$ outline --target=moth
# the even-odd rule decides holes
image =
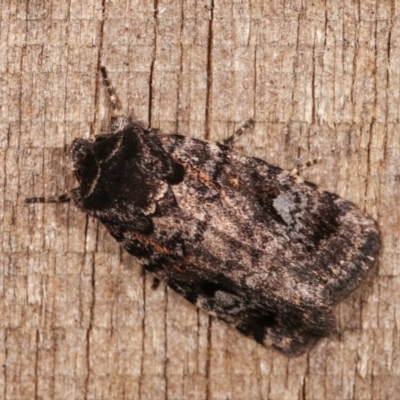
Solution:
[[[106,70],[103,66],[101,70],[114,114],[109,133],[95,136],[94,140],[78,138],[73,141],[70,152],[74,172],[79,185],[72,192],[73,201],[80,210],[100,220],[115,239],[149,271],[190,302],[208,313],[225,321],[244,334],[289,356],[302,354],[319,340],[335,331],[334,306],[358,287],[376,261],[380,246],[380,235],[375,221],[351,203],[330,192],[321,190],[294,173],[272,165],[260,159],[241,154],[232,148],[233,139],[250,126],[250,122],[223,143],[211,143],[178,134],[167,134],[152,128],[148,129],[132,118],[121,114],[116,94],[108,79]],[[30,198],[27,202],[38,202],[41,198]],[[59,201],[69,200],[61,195]]]

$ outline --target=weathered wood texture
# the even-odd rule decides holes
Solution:
[[[189,2],[114,0],[33,1],[1,0],[0,5],[0,145],[1,157],[0,180],[1,250],[0,297],[0,397],[6,399],[338,399],[395,399],[400,391],[400,292],[399,288],[400,166],[400,4],[395,1],[237,1]],[[218,141],[251,116],[256,120],[255,130],[237,144],[247,153],[291,169],[298,159],[322,158],[320,164],[303,174],[323,187],[353,201],[380,221],[383,243],[379,267],[360,290],[338,307],[338,335],[320,342],[308,355],[290,360],[257,344],[194,308],[163,286],[152,291],[150,276],[144,275],[133,259],[121,251],[103,227],[76,210],[72,204],[25,206],[26,196],[63,193],[75,186],[65,147],[77,136],[87,137],[105,127],[107,104],[97,69],[105,63],[123,104],[140,119],[162,129]]]

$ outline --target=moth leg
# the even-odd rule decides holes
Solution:
[[[223,140],[223,144],[232,148],[235,142],[245,131],[254,127],[254,120],[252,119],[248,119],[243,126],[238,129],[235,133],[226,139]]]
[[[153,281],[151,287],[152,290],[156,290],[159,286],[161,281],[160,280],[159,278],[155,277],[153,277]]]
[[[301,174],[299,173],[318,163],[319,159],[314,159],[304,163],[299,162],[290,172],[290,175],[295,176],[297,176]]]

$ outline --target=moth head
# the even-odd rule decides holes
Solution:
[[[74,140],[71,146],[70,154],[72,163],[72,168],[76,178],[78,181],[83,195],[87,196],[91,189],[92,185],[99,173],[99,166],[93,151],[93,142],[81,138],[79,138]]]
[[[82,174],[82,170],[86,163],[90,161],[91,155],[91,142],[84,139],[79,138],[74,140],[71,146],[70,153],[72,164],[72,168],[75,175],[79,183],[81,182]]]
[[[70,154],[74,172],[80,186],[75,191],[74,199],[78,207],[93,214],[101,210],[112,209],[121,214],[126,214],[141,212],[147,215],[152,214],[156,208],[156,203],[167,193],[169,184],[175,185],[182,181],[184,173],[183,167],[175,162],[171,157],[162,147],[157,136],[152,135],[139,125],[133,125],[117,133],[96,136],[94,141],[83,139],[75,139],[71,147]]]
[[[117,152],[121,144],[122,138],[122,134],[104,134],[104,135],[96,135],[94,141],[80,138],[75,139],[71,145],[70,154],[72,164],[72,168],[80,186],[83,196],[89,196],[94,190],[100,176],[103,167]]]

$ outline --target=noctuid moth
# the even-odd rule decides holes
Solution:
[[[79,186],[72,191],[72,198],[79,209],[101,221],[113,237],[149,271],[190,302],[230,324],[243,333],[290,356],[302,354],[319,339],[330,335],[335,329],[333,306],[350,294],[361,282],[375,263],[380,245],[380,237],[376,222],[353,204],[302,179],[297,175],[256,158],[246,156],[231,149],[233,140],[249,126],[250,122],[223,143],[211,143],[177,134],[166,134],[152,128],[148,129],[130,117],[121,114],[115,93],[102,66],[102,74],[114,112],[109,133],[95,136],[94,141],[78,138],[73,141],[70,152],[73,167]],[[43,198],[29,198],[27,202],[47,201]],[[67,201],[66,195],[52,201]]]

